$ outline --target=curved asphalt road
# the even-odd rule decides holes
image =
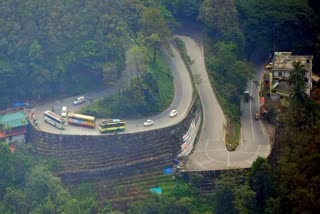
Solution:
[[[237,150],[233,152],[228,152],[225,147],[225,128],[224,130],[225,118],[221,108],[212,89],[206,70],[202,45],[189,37],[185,36],[179,36],[185,43],[187,51],[193,62],[191,68],[193,74],[198,76],[198,80],[197,88],[199,92],[204,112],[203,128],[199,140],[193,153],[189,156],[185,167],[186,171],[214,170],[232,168],[249,168],[257,156],[266,157],[270,151],[270,147],[267,136],[264,132],[260,121],[254,121],[253,116],[258,106],[257,102],[242,103],[242,135],[241,139],[245,138],[245,142],[242,140]],[[134,120],[126,120],[127,126],[125,133],[129,133],[150,130],[169,126],[181,121],[184,117],[192,100],[192,84],[187,70],[176,49],[171,45],[171,54],[167,53],[168,63],[174,77],[175,93],[174,100],[168,109],[159,114],[149,118]],[[40,129],[50,133],[77,135],[99,135],[98,130],[79,127],[69,125],[65,130],[61,131],[43,122],[42,115],[45,110],[51,110],[52,106],[59,110],[65,105],[71,110],[75,111],[80,106],[72,106],[73,97],[64,100],[60,100],[32,109],[39,120],[39,125]],[[85,95],[87,100],[93,99],[95,100],[117,91],[116,89],[108,89],[98,92],[90,93]],[[257,95],[258,91],[252,83],[249,83],[248,89],[254,97],[258,100]],[[144,127],[143,122],[147,119],[153,119],[154,125],[150,127]],[[169,112],[173,109],[178,109],[178,116],[174,118],[169,118]],[[257,72],[258,77],[261,72]]]
[[[263,128],[260,121],[255,121],[253,117],[258,106],[258,104],[251,101],[241,106],[243,114],[241,119],[242,129],[242,135],[245,139],[245,142],[241,142],[236,151],[232,152],[227,151],[225,144],[225,131],[224,127],[225,123],[225,118],[222,110],[211,87],[204,60],[204,53],[202,43],[198,43],[189,37],[185,36],[179,36],[185,43],[188,54],[192,60],[191,69],[193,74],[199,77],[197,87],[202,103],[204,114],[203,128],[198,142],[194,151],[188,158],[185,167],[185,171],[215,170],[233,168],[245,168],[250,167],[252,163],[258,156],[267,157],[270,151],[270,148],[267,136],[263,133]],[[257,96],[258,91],[250,82],[249,88],[253,96]],[[258,77],[260,72],[257,72]]]
[[[167,59],[168,64],[172,72],[174,79],[174,90],[175,94],[172,103],[167,110],[151,117],[134,120],[126,120],[126,129],[123,133],[129,133],[150,130],[170,126],[184,119],[192,100],[192,86],[189,74],[176,48],[171,44],[171,51],[164,51]],[[76,106],[72,104],[75,97],[62,100],[58,100],[30,110],[34,112],[39,122],[38,128],[46,132],[59,134],[80,135],[98,135],[100,134],[97,128],[93,129],[69,125],[68,124],[65,130],[59,130],[43,121],[43,111],[50,110],[54,107],[56,112],[60,114],[62,106],[67,106],[69,111],[75,111],[80,108],[83,104]],[[91,100],[89,99],[95,100],[103,98],[103,97],[117,92],[117,89],[106,89],[98,92],[89,93],[84,95],[87,103]],[[142,123],[148,119],[152,119],[154,121],[154,125],[149,127],[144,127]],[[169,112],[174,109],[178,110],[178,115],[173,118],[169,118]],[[127,66],[126,70],[132,71],[133,69],[131,65],[135,63],[127,62]],[[129,52],[127,52],[127,58],[130,62]],[[96,123],[99,124],[100,120],[98,119]]]

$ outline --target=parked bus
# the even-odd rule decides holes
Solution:
[[[112,120],[105,120],[101,121],[99,125],[99,129],[100,133],[110,132],[115,131],[123,131],[125,129],[126,125],[124,121],[119,119],[114,119]]]
[[[68,124],[73,125],[85,127],[91,128],[95,128],[96,124],[95,121],[95,117],[86,115],[71,113],[69,113],[67,118]]]
[[[53,112],[49,111],[45,111],[43,116],[43,120],[49,124],[56,127],[61,130],[65,128],[66,124],[66,120],[64,118],[57,114]]]

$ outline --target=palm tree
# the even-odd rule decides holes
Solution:
[[[290,74],[289,80],[289,84],[294,86],[293,87],[294,91],[293,98],[296,99],[301,102],[305,101],[305,100],[307,96],[305,92],[305,70],[303,64],[302,65],[300,61],[294,61],[292,65],[293,65],[293,69]]]
[[[315,123],[318,117],[318,113],[317,108],[312,100],[310,100],[305,92],[305,72],[306,72],[303,65],[299,61],[295,61],[294,63],[293,61],[293,69],[291,72],[289,80],[290,85],[293,85],[294,93],[292,99],[293,108],[295,113],[296,123],[296,125],[302,129],[307,128],[311,125]]]

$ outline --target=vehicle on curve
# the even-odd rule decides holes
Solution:
[[[67,117],[68,111],[67,106],[63,106],[61,110],[61,116],[63,117]]]
[[[95,121],[95,117],[86,115],[78,114],[70,112],[69,114],[68,112],[68,116],[67,120],[68,124],[78,126],[90,128],[95,128],[96,124]]]
[[[258,112],[256,112],[255,117],[256,120],[259,120],[260,116]]]
[[[85,102],[85,100],[84,96],[79,96],[81,97],[77,97],[73,102],[74,105],[77,105]]]
[[[109,120],[102,120],[99,125],[99,129],[98,127],[100,133],[103,133],[117,131],[121,131],[125,130],[126,126],[125,122],[123,120],[117,119],[113,119]]]
[[[170,117],[172,118],[178,115],[176,114],[178,113],[177,110],[172,110],[170,113]]]
[[[144,124],[145,127],[152,126],[153,125],[153,121],[149,119],[150,120],[145,121]]]
[[[250,94],[249,91],[244,91],[244,100],[245,102],[249,102],[250,98]]]
[[[57,128],[63,130],[61,129],[65,129],[66,124],[66,120],[64,118],[57,114],[53,112],[49,111],[45,111],[43,115],[43,120],[49,124],[56,127]]]

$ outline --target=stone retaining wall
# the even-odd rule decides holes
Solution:
[[[187,115],[183,121],[173,126],[144,132],[123,134],[118,133],[107,135],[99,135],[95,136],[89,135],[63,135],[48,133],[38,130],[33,127],[30,128],[29,136],[29,140],[39,154],[45,157],[52,157],[58,160],[61,164],[63,168],[58,174],[65,183],[77,183],[85,181],[95,181],[135,175],[138,174],[148,173],[161,170],[167,167],[172,167],[174,158],[176,158],[181,149],[182,138],[189,128],[192,120],[202,109],[198,98],[193,103]],[[203,117],[196,117],[201,119]]]

